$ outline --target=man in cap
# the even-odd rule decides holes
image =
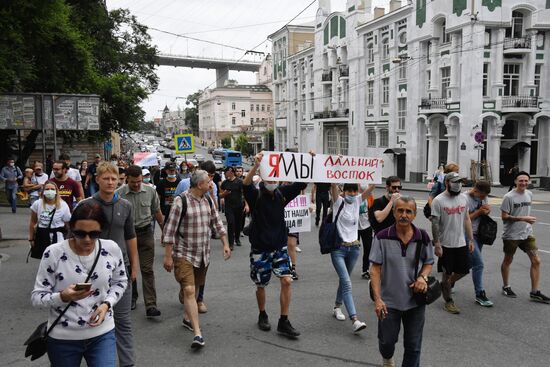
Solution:
[[[453,314],[461,313],[451,297],[451,289],[453,284],[469,273],[471,266],[470,253],[474,252],[474,241],[471,221],[468,211],[468,202],[465,196],[461,195],[462,179],[457,172],[450,172],[445,177],[445,191],[433,199],[431,216],[433,240],[436,255],[441,258],[443,273],[441,285],[443,298],[445,302],[444,310]]]
[[[156,190],[159,197],[161,210],[166,220],[169,214],[171,206],[173,202],[177,186],[181,180],[179,178],[176,171],[176,167],[177,167],[175,162],[167,162],[164,168],[166,172],[166,179],[161,179],[156,187]]]

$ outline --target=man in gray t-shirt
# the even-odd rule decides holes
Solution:
[[[451,297],[451,285],[466,275],[471,267],[470,253],[474,250],[473,236],[470,218],[467,211],[467,200],[465,196],[461,195],[462,179],[456,172],[449,172],[445,178],[445,184],[446,190],[432,201],[432,210],[431,215],[432,231],[435,253],[440,258],[439,263],[443,267],[442,286],[442,295],[445,301],[444,310],[457,315],[460,311]],[[467,236],[468,244],[466,244],[465,235]]]
[[[536,221],[536,217],[531,216],[532,193],[527,188],[529,184],[530,176],[527,172],[522,171],[518,173],[515,179],[516,188],[507,193],[504,197],[501,206],[501,215],[504,225],[503,237],[504,251],[505,255],[501,267],[501,271],[503,282],[502,292],[506,296],[513,298],[517,297],[516,293],[512,291],[509,281],[510,266],[517,248],[522,249],[528,256],[531,262],[531,267],[530,271],[531,279],[531,286],[530,299],[536,301],[546,303],[550,303],[550,298],[541,293],[539,288],[540,272],[540,259],[537,253],[537,247],[535,238],[532,234],[532,226]]]

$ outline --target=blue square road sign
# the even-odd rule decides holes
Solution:
[[[175,150],[176,154],[180,154],[193,153],[194,151],[194,138],[193,134],[178,134],[174,136]]]

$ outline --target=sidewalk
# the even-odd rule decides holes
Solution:
[[[29,235],[28,229],[30,218],[30,209],[27,207],[18,207],[15,214],[11,213],[11,208],[7,206],[0,206],[0,228],[2,236],[0,241],[3,242],[13,240],[27,240]]]

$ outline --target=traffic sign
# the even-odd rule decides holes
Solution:
[[[475,142],[478,143],[482,143],[486,138],[485,133],[483,131],[479,131],[475,133],[474,138]]]
[[[193,153],[194,151],[194,138],[193,134],[178,134],[174,136],[175,150],[176,154],[180,154]]]

